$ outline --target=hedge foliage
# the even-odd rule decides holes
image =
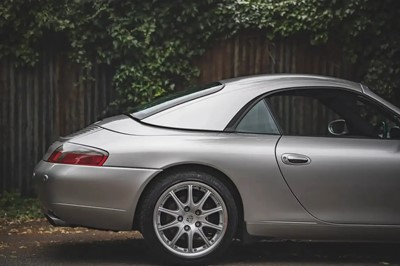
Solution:
[[[173,90],[176,86],[188,84],[198,73],[191,65],[194,58],[202,54],[213,41],[219,38],[227,38],[242,30],[249,29],[260,29],[272,39],[277,36],[292,36],[300,34],[308,37],[311,43],[320,44],[330,40],[340,43],[345,49],[348,57],[357,67],[361,79],[390,97],[400,99],[400,33],[400,8],[397,0],[250,0],[246,1],[234,0],[175,0],[171,1],[155,0],[134,0],[130,1],[110,0],[95,1],[85,0],[3,0],[0,4],[0,58],[7,57],[15,59],[18,64],[33,65],[38,61],[44,42],[61,45],[73,61],[79,63],[89,71],[94,63],[105,63],[115,67],[114,84],[118,93],[115,104],[121,110],[129,111],[132,107]]]
[[[25,221],[33,219],[42,218],[43,216],[38,199],[20,197],[22,196],[17,193],[9,193],[5,192],[4,194],[0,194],[0,224],[6,220],[10,220]]]

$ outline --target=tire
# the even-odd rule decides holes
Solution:
[[[238,223],[238,210],[231,192],[226,185],[217,178],[205,172],[193,171],[186,171],[164,175],[151,184],[144,196],[141,207],[140,218],[141,231],[147,244],[152,250],[161,255],[172,263],[179,264],[190,263],[201,264],[206,263],[214,259],[228,248],[236,232]]]

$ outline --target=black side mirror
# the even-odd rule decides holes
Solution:
[[[396,126],[397,127],[392,127],[390,130],[389,135],[390,133],[390,139],[400,139],[400,128]]]
[[[348,134],[348,129],[346,123],[347,122],[343,119],[340,119],[332,121],[328,124],[328,130],[331,134],[336,136],[340,136]]]

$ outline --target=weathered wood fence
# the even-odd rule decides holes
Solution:
[[[226,78],[257,74],[286,73],[318,74],[339,77],[347,79],[354,79],[354,71],[352,66],[348,62],[342,53],[341,48],[333,43],[329,43],[322,46],[311,46],[308,41],[300,37],[293,39],[282,39],[274,41],[268,41],[266,37],[259,34],[250,35],[246,34],[226,41],[220,41],[210,49],[195,63],[201,71],[199,82],[208,82]]]
[[[97,66],[92,70],[96,81],[86,81],[82,79],[83,75],[81,68],[68,62],[65,57],[47,54],[41,59],[39,64],[32,68],[14,68],[13,62],[5,60],[0,62],[0,96],[1,101],[0,116],[0,192],[18,190],[27,195],[32,192],[31,178],[34,166],[42,157],[50,144],[60,136],[68,134],[95,121],[113,97],[112,82],[112,71],[104,66]]]
[[[114,97],[114,91],[112,85],[112,69],[106,66],[100,65],[95,66],[93,70],[94,81],[83,81],[82,69],[78,66],[69,62],[66,57],[56,53],[45,53],[38,64],[32,68],[14,68],[14,62],[4,59],[0,61],[0,97],[1,101],[0,112],[0,192],[18,190],[27,196],[32,190],[31,177],[34,166],[41,158],[50,144],[61,135],[66,135],[95,121]],[[263,36],[259,34],[243,34],[231,39],[218,42],[208,50],[202,57],[195,60],[194,65],[200,69],[199,84],[221,79],[253,74],[270,73],[313,73],[348,78],[353,78],[352,67],[348,64],[343,56],[340,48],[332,44],[321,46],[312,46],[300,38],[269,41]]]

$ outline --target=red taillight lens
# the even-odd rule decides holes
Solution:
[[[68,164],[80,165],[95,166],[102,166],[108,158],[108,154],[104,151],[79,145],[73,144],[68,143],[61,146],[54,151],[46,161],[53,163]]]

